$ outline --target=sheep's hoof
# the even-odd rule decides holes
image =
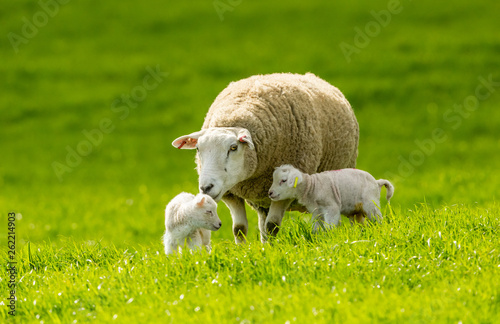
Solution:
[[[268,222],[266,225],[268,235],[272,236],[276,236],[279,230],[279,225],[273,222]]]
[[[245,243],[246,241],[247,228],[245,226],[241,225],[235,225],[233,228],[233,234],[235,238],[236,243]]]

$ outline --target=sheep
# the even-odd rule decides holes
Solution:
[[[201,130],[175,139],[171,145],[180,149],[197,149],[196,159],[200,191],[213,197],[217,202],[221,200],[229,207],[233,222],[233,234],[237,243],[245,241],[248,225],[245,208],[245,201],[258,212],[261,242],[266,242],[268,235],[276,235],[286,209],[303,210],[301,206],[291,204],[293,200],[271,201],[267,194],[272,181],[272,173],[276,167],[286,163],[293,164],[310,173],[342,168],[355,167],[358,151],[359,127],[353,111],[349,103],[339,90],[325,81],[310,73],[303,75],[284,73],[282,74],[258,75],[232,83],[218,95],[207,113]]]
[[[379,209],[381,188],[385,186],[387,190],[386,198],[389,204],[394,192],[394,186],[387,180],[382,179],[377,180],[367,172],[355,169],[346,169],[324,172],[310,175],[303,173],[291,165],[282,165],[273,172],[273,183],[269,191],[269,197],[275,201],[286,199],[297,199],[300,204],[304,205],[316,221],[313,230],[317,230],[321,220],[330,225],[340,226],[341,214],[348,216],[352,225],[355,221],[362,224],[367,216],[372,222],[375,218],[379,222],[383,219]]]
[[[210,243],[211,231],[217,231],[221,226],[221,222],[217,214],[217,204],[210,196],[203,194],[194,195],[189,193],[183,192],[178,195],[171,200],[166,207],[165,214],[165,224],[166,230],[163,239],[166,254],[169,255],[175,252],[186,243],[190,249],[196,249],[205,246],[210,252]]]

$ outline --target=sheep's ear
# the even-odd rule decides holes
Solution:
[[[296,174],[290,174],[288,179],[287,184],[289,187],[293,187],[294,188],[299,184],[301,183],[303,179],[302,174],[298,173]]]
[[[179,149],[192,149],[196,148],[196,143],[197,145],[198,138],[204,134],[205,130],[200,130],[202,131],[195,132],[188,135],[185,135],[178,138],[173,141],[172,144],[175,147]]]
[[[206,198],[203,196],[200,195],[196,196],[195,202],[197,207],[199,208],[203,207]]]
[[[249,148],[253,150],[254,149],[254,145],[251,134],[250,133],[248,130],[243,128],[239,130],[237,135],[238,139],[239,142],[248,144]]]

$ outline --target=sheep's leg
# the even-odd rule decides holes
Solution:
[[[201,239],[202,244],[209,252],[211,249],[210,243],[211,235],[211,231],[206,229],[200,229]]]
[[[177,252],[178,248],[176,244],[166,243],[165,246],[165,254],[169,255],[170,254]]]
[[[202,245],[202,237],[200,231],[196,231],[194,232],[186,238],[186,243],[189,248],[193,250],[196,250],[201,249]]]
[[[365,214],[363,213],[356,213],[358,214],[353,214],[353,215],[349,217],[350,222],[351,226],[353,226],[357,223],[360,224],[364,224],[365,218]]]
[[[327,210],[324,215],[325,221],[329,226],[330,228],[334,226],[336,227],[340,226],[341,220],[341,215],[340,210],[337,206],[333,206]]]
[[[203,228],[199,230],[201,237],[201,241],[204,246],[205,244],[205,246],[210,244],[211,235],[211,231]]]
[[[379,209],[375,204],[371,210],[372,211],[366,211],[367,215],[369,215],[369,219],[373,221],[374,219],[378,222],[381,223],[382,219],[383,218],[381,213]]]
[[[267,233],[272,236],[276,236],[277,232],[279,231],[279,227],[281,224],[284,214],[286,210],[290,205],[293,200],[282,200],[280,201],[272,201],[270,207],[269,213],[266,220],[265,225]]]
[[[164,248],[165,254],[169,255],[175,252],[177,252],[177,243],[171,240],[169,235],[166,233],[165,233],[162,239],[163,239]]]
[[[235,243],[242,243],[246,241],[247,230],[248,228],[248,222],[245,207],[245,203],[243,199],[230,194],[223,196],[222,201],[226,204],[230,211],[233,222],[233,234],[235,238]]]
[[[380,205],[380,201],[372,200],[370,201],[365,202],[364,207],[363,213],[368,217],[370,221],[374,221],[375,220],[379,222],[379,224],[382,220],[382,215],[378,206]]]
[[[325,221],[323,215],[317,210],[315,210],[312,214],[313,228],[313,232],[319,232],[317,231],[321,228],[324,228],[324,226],[323,222]]]
[[[267,240],[266,226],[265,225],[268,213],[269,213],[269,209],[263,208],[262,207],[257,209],[259,220],[259,226],[261,241],[263,243],[265,243]]]
[[[382,218],[383,218],[382,214],[378,207],[376,207],[375,210],[376,217],[378,222],[380,223],[382,222]]]

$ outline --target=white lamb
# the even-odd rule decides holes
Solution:
[[[190,249],[200,248],[204,245],[210,251],[210,243],[211,231],[217,231],[221,226],[221,222],[217,214],[217,204],[210,196],[203,194],[199,194],[195,196],[193,194],[182,192],[171,200],[166,207],[165,214],[165,221],[166,231],[163,237],[163,241],[165,248],[165,252],[167,255],[175,252],[186,243]]]
[[[387,201],[389,202],[394,192],[394,186],[387,180],[382,179],[377,180],[367,172],[355,169],[344,169],[319,173],[310,175],[303,173],[291,165],[282,165],[273,172],[273,183],[269,191],[269,197],[275,201],[286,199],[298,199],[299,203],[305,206],[309,212],[313,214],[313,220],[320,220],[330,225],[340,226],[341,214],[348,216],[352,224],[356,221],[363,224],[365,217],[381,221],[382,216],[378,207],[380,203],[380,193],[383,185],[387,188]],[[320,224],[316,221],[314,227],[315,231]]]

